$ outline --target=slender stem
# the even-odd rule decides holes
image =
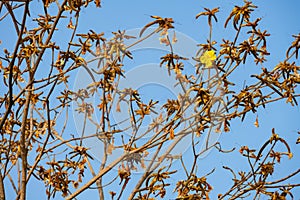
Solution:
[[[26,193],[27,175],[27,152],[28,150],[26,146],[26,136],[28,121],[27,117],[28,115],[30,105],[31,97],[32,94],[30,90],[27,94],[26,99],[25,106],[23,112],[23,117],[21,127],[21,135],[20,142],[21,156],[22,164],[21,162],[22,169],[21,186],[20,193],[20,198],[21,200],[25,200],[26,198]]]
[[[0,200],[5,200],[5,192],[4,183],[2,173],[0,170]]]
[[[114,167],[130,154],[126,153],[125,153],[109,165],[102,170],[95,176],[91,179],[84,185],[80,188],[78,189],[67,197],[66,196],[66,200],[70,200],[74,198],[84,191],[97,181],[100,178],[107,173]]]
[[[0,130],[2,130],[4,124],[12,108],[13,104],[13,67],[17,56],[18,50],[20,46],[22,39],[23,32],[25,27],[27,16],[28,11],[29,7],[29,2],[28,0],[25,4],[22,23],[21,27],[21,31],[19,32],[18,39],[16,43],[12,57],[12,59],[9,64],[9,73],[8,82],[9,92],[8,90],[9,95],[9,99],[7,108],[5,113],[1,120],[0,125]]]
[[[167,155],[171,154],[170,153],[173,149],[178,143],[178,142],[182,140],[186,135],[183,134],[183,135],[178,136],[164,153],[160,158],[160,162],[158,162],[153,166],[152,167],[155,157],[151,160],[152,164],[150,165],[149,166],[146,171],[140,179],[139,182],[138,182],[128,198],[128,200],[132,200],[137,192],[138,192],[140,188],[150,173],[152,172],[160,166],[165,159]],[[161,148],[160,146],[157,148]],[[160,143],[163,144],[164,142]]]

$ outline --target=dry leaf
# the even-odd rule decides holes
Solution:
[[[172,40],[172,44],[175,44],[177,41],[177,39],[175,31],[174,32]]]
[[[69,23],[67,26],[67,28],[71,29],[75,29],[75,27],[72,22],[72,18],[70,18]]]
[[[120,106],[120,102],[117,102],[116,108],[116,112],[121,112]]]
[[[169,132],[170,134],[170,138],[171,140],[174,139],[175,135],[174,134],[174,129],[172,127]]]
[[[259,127],[258,116],[256,116],[256,119],[254,123],[255,127],[258,128]]]
[[[107,152],[110,156],[111,155],[113,150],[114,150],[114,145],[113,144],[109,144],[107,148]]]

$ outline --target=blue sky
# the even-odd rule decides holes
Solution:
[[[217,15],[221,23],[214,24],[214,28],[213,37],[218,41],[222,38],[233,39],[231,33],[223,30],[224,22],[230,12],[235,4],[242,5],[244,1],[222,0],[209,0],[187,1],[171,0],[167,1],[155,0],[150,1],[142,0],[121,1],[111,0],[102,0],[102,9],[93,9],[95,8],[84,9],[82,13],[78,32],[83,33],[91,29],[97,32],[104,32],[107,37],[110,36],[112,31],[123,30],[130,30],[142,27],[151,21],[150,15],[155,15],[163,17],[170,17],[174,19],[175,30],[189,37],[197,43],[204,43],[208,35],[208,30],[205,18],[195,19],[196,14],[202,11],[204,7],[211,8],[220,7],[220,11]],[[239,120],[234,120],[231,126],[231,132],[222,134],[219,140],[225,149],[235,147],[238,149],[245,144],[251,147],[256,147],[261,145],[270,137],[272,128],[275,127],[278,133],[289,141],[291,145],[292,151],[300,151],[299,146],[295,145],[297,133],[300,129],[299,124],[300,114],[299,107],[287,105],[283,100],[267,106],[266,109],[258,109],[258,114],[260,125],[259,129],[253,126],[256,115],[250,113],[242,124]],[[263,30],[266,29],[271,35],[268,39],[268,49],[271,54],[268,58],[268,62],[263,65],[271,70],[279,61],[284,59],[286,50],[294,39],[290,35],[300,33],[300,26],[299,22],[300,16],[300,1],[296,0],[284,1],[277,0],[269,1],[259,1],[257,0],[252,2],[259,7],[254,13],[253,17],[263,17],[259,27]],[[207,174],[214,166],[217,171],[209,177],[208,181],[214,185],[215,189],[212,193],[212,199],[216,199],[216,195],[225,191],[232,182],[228,178],[229,173],[222,169],[222,165],[228,165],[237,170],[242,170],[245,166],[246,160],[241,157],[237,158],[238,152],[231,155],[233,156],[220,154],[216,151],[212,151],[205,157],[199,160],[199,176]],[[258,72],[262,66],[258,66],[245,64],[241,66],[238,73],[231,79],[238,82],[237,87],[243,87],[243,77],[249,79],[250,73]],[[129,70],[140,65],[152,63],[160,63],[159,58],[160,52],[156,50],[151,55],[151,49],[148,57],[138,58],[125,67]],[[280,166],[278,172],[275,172],[274,176],[284,174],[290,171],[289,169],[300,167],[299,163],[300,155],[295,154],[293,159],[288,162],[286,158]],[[5,26],[8,21],[0,23],[0,38],[2,41],[1,50],[5,45],[14,44],[14,38],[9,34],[11,30]],[[92,199],[96,198],[96,191],[86,191],[77,198],[80,199]],[[145,95],[153,95],[153,89],[157,89],[155,84],[152,89],[151,86],[143,90]],[[68,37],[68,31],[55,36],[61,41]],[[300,190],[295,190],[294,196],[296,200],[300,198]],[[32,192],[28,192],[28,199],[33,199],[37,194]],[[186,54],[186,56],[194,56],[193,52]],[[300,183],[300,176],[294,180]],[[167,99],[171,93],[165,92]],[[125,192],[124,197],[128,194],[129,188]],[[31,14],[38,14],[34,9]],[[300,65],[299,59],[295,64]],[[187,149],[186,156],[190,153]],[[175,47],[179,51],[181,47]],[[179,175],[175,177],[185,178]],[[138,51],[135,55],[140,56]],[[173,199],[174,196],[167,196]],[[34,187],[34,185],[29,185],[29,187]],[[120,187],[115,185],[111,187]]]

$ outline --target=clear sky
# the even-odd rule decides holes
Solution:
[[[208,31],[205,18],[195,19],[196,14],[202,11],[204,7],[211,8],[220,7],[220,11],[217,15],[221,23],[214,24],[213,38],[220,41],[220,38],[231,38],[230,32],[224,32],[223,28],[224,22],[229,13],[236,4],[243,5],[243,0],[193,0],[195,1],[164,0],[166,1],[156,0],[149,1],[143,0],[119,1],[115,0],[102,0],[102,9],[96,9],[92,8],[83,10],[78,33],[83,33],[91,29],[97,32],[105,32],[105,36],[110,36],[112,31],[123,30],[133,30],[132,33],[139,33],[133,29],[141,28],[152,20],[149,15],[155,15],[163,17],[170,17],[174,19],[175,30],[188,37],[190,41],[196,44],[205,42],[208,35]],[[280,136],[287,139],[291,145],[292,150],[299,153],[300,147],[295,144],[297,136],[297,131],[300,131],[300,114],[299,107],[287,105],[283,100],[267,106],[266,109],[258,109],[258,115],[260,124],[260,128],[255,128],[253,124],[257,115],[249,114],[243,123],[235,119],[231,125],[231,132],[222,134],[219,140],[225,149],[235,147],[238,149],[244,145],[255,147],[262,145],[271,135],[271,129],[275,127]],[[259,7],[254,13],[254,17],[263,17],[259,27],[263,30],[266,29],[271,35],[268,39],[268,49],[271,54],[268,58],[268,62],[263,65],[271,70],[279,61],[284,59],[286,50],[293,40],[291,35],[300,33],[300,11],[300,0],[279,1],[281,0],[266,1],[256,0],[252,2]],[[246,159],[237,156],[238,152],[228,155],[219,154],[217,151],[212,151],[200,160],[198,170],[199,176],[204,175],[215,167],[216,171],[208,179],[215,187],[211,198],[216,200],[216,195],[225,191],[232,182],[228,178],[230,174],[226,171],[222,169],[222,165],[227,165],[232,167],[237,170],[245,168]],[[135,52],[135,55],[140,56],[145,52],[150,56],[139,58],[125,67],[129,71],[143,65],[154,65],[159,63],[159,52],[165,49],[150,49]],[[241,66],[238,74],[231,79],[238,82],[237,87],[243,87],[244,82],[243,77],[248,78],[251,73],[258,72],[261,66],[248,65],[246,64]],[[158,80],[153,79],[141,89],[145,95],[153,95],[153,90],[158,91],[163,90],[164,96],[159,96],[161,101],[173,95],[166,87],[160,88]],[[293,159],[288,162],[284,162],[279,166],[279,170],[275,172],[274,176],[284,174],[291,171],[292,168],[299,168],[300,155],[295,153]],[[5,24],[0,22],[0,36],[4,46],[9,43],[11,38]],[[194,56],[196,46],[191,46],[190,49],[184,50],[178,45],[176,50],[188,57]],[[86,191],[79,196],[78,199],[96,199],[97,195],[96,191]],[[32,192],[35,189],[29,189],[28,199],[35,199],[38,191]],[[300,191],[298,188],[294,194],[294,199],[300,199]],[[62,33],[56,37],[63,41],[68,33]],[[125,192],[124,197],[129,193],[125,193],[136,184],[131,184]],[[299,183],[300,177],[293,179]],[[177,197],[167,195],[167,199]],[[295,64],[300,65],[299,59]],[[33,10],[32,14],[39,14]],[[55,199],[60,199],[58,194]],[[186,154],[191,153],[187,149]],[[111,187],[120,187],[114,185]],[[76,80],[74,84],[76,88]],[[176,178],[181,177],[176,175]]]

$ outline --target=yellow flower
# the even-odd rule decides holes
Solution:
[[[212,67],[212,63],[216,58],[215,52],[214,50],[211,50],[204,52],[202,56],[200,57],[200,61],[202,64],[206,64],[204,65],[209,68]]]

